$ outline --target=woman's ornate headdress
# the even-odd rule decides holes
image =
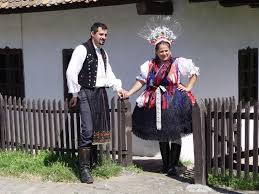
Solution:
[[[138,34],[141,37],[149,41],[152,45],[156,45],[158,43],[162,41],[165,41],[169,43],[170,44],[179,36],[182,30],[180,23],[175,20],[174,20],[169,16],[164,17],[160,16],[156,16],[158,17],[152,17],[146,24],[143,28]]]

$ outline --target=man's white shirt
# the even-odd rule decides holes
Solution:
[[[77,96],[78,92],[80,91],[81,87],[78,83],[78,75],[81,70],[83,66],[83,64],[87,55],[87,50],[85,46],[81,45],[80,45],[75,48],[75,49],[73,53],[66,72],[68,91],[68,92],[73,94],[73,96]],[[96,52],[96,53],[98,60],[97,74],[96,79],[96,83],[95,87],[112,87],[114,91],[119,91],[122,87],[122,83],[120,79],[117,79],[113,72],[110,63],[109,65],[109,61],[107,53],[105,52],[107,60],[107,62],[106,73],[105,71],[104,62],[101,53],[100,49],[98,48],[94,45]]]

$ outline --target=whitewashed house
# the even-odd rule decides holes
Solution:
[[[0,0],[0,91],[4,94],[23,96],[27,98],[33,98],[64,99],[64,73],[69,54],[74,47],[86,41],[89,37],[89,29],[93,22],[98,21],[106,23],[109,28],[109,37],[105,47],[109,54],[110,61],[115,73],[122,81],[125,89],[130,87],[139,71],[139,67],[144,61],[153,56],[154,49],[142,39],[136,35],[150,15],[138,15],[135,0],[101,0],[97,1],[65,0],[41,0],[35,1],[27,0]],[[259,37],[259,10],[255,4],[236,6],[235,1],[218,1],[172,0],[173,10],[173,16],[183,25],[183,34],[176,40],[172,49],[175,56],[181,56],[193,59],[196,65],[200,67],[201,75],[193,91],[198,98],[232,96],[258,99],[258,57]],[[144,141],[135,138],[133,145],[135,154],[142,155],[155,155],[159,151],[157,143]],[[182,159],[192,159],[192,135],[183,139]],[[143,1],[138,5],[139,13],[145,13],[145,7]],[[253,49],[246,51],[239,51],[248,47]],[[151,6],[150,10],[157,12],[156,8]],[[133,106],[136,96],[131,99]],[[114,95],[110,91],[110,96]]]

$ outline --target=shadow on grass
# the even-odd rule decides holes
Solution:
[[[69,153],[65,153],[61,155],[61,154],[53,152],[50,152],[44,160],[44,165],[47,166],[52,166],[54,164],[58,162],[61,163],[72,170],[73,174],[79,179],[80,178],[78,164],[78,157],[73,155]]]
[[[92,166],[92,170],[91,173],[93,177],[103,178],[105,179],[113,177],[118,175],[122,172],[124,167],[116,162],[112,161],[110,157],[106,158],[104,154],[101,159],[98,156],[98,161],[96,165]],[[74,155],[69,154],[59,155],[52,152],[51,151],[44,159],[44,165],[47,166],[55,165],[56,163],[60,163],[70,169],[70,170],[73,174],[78,180],[80,179],[80,175],[78,165],[79,167],[78,161],[78,157]]]

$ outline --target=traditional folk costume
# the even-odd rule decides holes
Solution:
[[[72,55],[67,71],[67,81],[69,92],[73,94],[73,96],[78,96],[80,106],[81,126],[81,130],[79,144],[79,157],[81,180],[83,182],[90,183],[94,182],[89,172],[90,168],[90,161],[95,164],[97,159],[97,146],[93,144],[108,143],[111,137],[110,128],[109,106],[107,94],[105,88],[112,87],[116,91],[120,90],[122,85],[121,80],[117,79],[116,78],[109,63],[108,56],[106,52],[101,48],[97,48],[90,38],[90,40],[76,47]]]
[[[195,98],[191,92],[181,91],[177,89],[178,86],[181,82],[181,75],[190,77],[195,74],[199,76],[199,68],[195,66],[191,59],[188,59],[180,57],[171,57],[169,60],[162,62],[157,58],[149,60],[140,66],[140,74],[136,79],[146,83],[146,87],[143,93],[137,98],[135,107],[132,118],[132,129],[134,134],[139,137],[146,140],[156,140],[160,142],[160,147],[163,163],[163,171],[168,172],[169,175],[175,175],[175,166],[177,166],[179,161],[181,146],[181,137],[192,133],[192,107],[195,102]],[[180,31],[180,25],[177,21],[172,21],[170,17],[166,17],[157,19],[160,21],[151,20],[138,35],[148,40],[153,45],[155,45],[162,41],[169,43],[171,45],[178,35]],[[168,141],[173,141],[170,148]]]
[[[146,88],[142,94],[137,99],[137,104],[133,113],[133,133],[142,139],[163,141],[165,142],[179,139],[183,136],[192,133],[192,119],[191,115],[192,111],[192,106],[195,102],[195,98],[191,92],[186,92],[178,90],[177,87],[180,82],[180,75],[186,75],[199,74],[198,69],[193,63],[192,60],[183,58],[172,58],[169,60],[162,64],[158,63],[155,59],[145,62],[140,68],[141,72],[137,79],[146,82]]]
[[[109,63],[108,56],[106,52],[101,48],[97,48],[93,43],[91,39],[85,43],[76,47],[74,51],[67,70],[67,80],[69,92],[78,97],[80,101],[80,111],[82,130],[79,143],[79,147],[86,147],[92,144],[96,144],[109,142],[111,137],[110,130],[109,107],[106,89],[104,88],[113,87],[114,91],[120,90],[122,86],[121,80],[117,79],[116,78]]]

